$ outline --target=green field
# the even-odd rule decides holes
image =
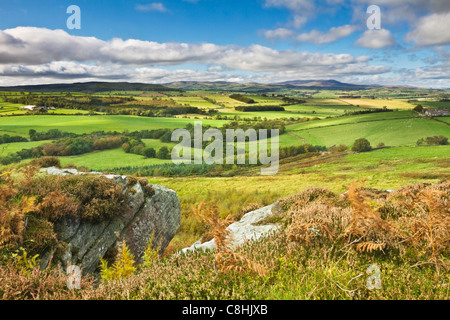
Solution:
[[[308,98],[310,99],[306,99],[306,103],[304,103],[304,105],[309,106],[347,106],[352,104],[350,103],[345,102],[341,99],[337,99],[317,98]]]
[[[308,143],[320,145],[324,145],[328,147],[341,144],[351,145],[357,139],[363,137],[369,140],[373,147],[382,142],[387,146],[414,146],[420,138],[438,135],[448,136],[450,131],[449,127],[442,123],[426,119],[416,118],[411,118],[407,119],[397,119],[337,125],[320,128],[312,128],[306,129],[292,130],[297,134],[306,140]]]
[[[450,108],[450,101],[415,101],[412,103],[417,104],[419,104],[425,107],[440,108]]]
[[[61,157],[61,165],[75,164],[78,167],[85,167],[95,171],[107,171],[115,168],[128,167],[126,166],[135,167],[146,166],[153,165],[171,163],[171,160],[147,159],[142,156],[134,154],[127,154],[120,148],[117,149],[90,153],[85,155],[69,157]]]
[[[51,141],[33,141],[31,142],[21,142],[5,144],[0,144],[0,156],[4,156],[8,154],[14,153],[22,150],[23,149],[29,149],[37,147],[46,143],[47,143]]]
[[[201,97],[193,96],[190,96],[186,97],[173,97],[172,99],[178,103],[184,105],[186,104],[193,107],[204,108],[209,108],[213,109],[218,108],[218,106],[209,102],[205,100]]]
[[[308,114],[313,114],[314,116],[323,117],[342,115],[348,112],[361,111],[365,109],[350,105],[310,105],[304,104],[306,105],[300,104],[302,105],[292,105],[284,107],[286,111],[291,112],[296,112]]]
[[[386,106],[389,109],[412,109],[416,106],[412,104],[405,101],[399,100],[394,100],[374,99],[340,99],[342,102],[357,106],[359,106],[363,108],[382,108]]]
[[[160,129],[167,128],[171,129],[184,128],[188,123],[192,123],[193,119],[175,118],[151,118],[132,116],[60,116],[50,116],[45,115],[41,116],[30,116],[4,117],[0,118],[0,133],[16,133],[27,137],[30,129],[34,129],[39,132],[54,129],[80,134],[98,131],[115,131],[122,132],[126,130],[131,131]],[[216,127],[220,127],[227,121],[217,120],[202,120],[205,125],[210,125]]]

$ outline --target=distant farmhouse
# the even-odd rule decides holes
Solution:
[[[431,117],[445,117],[450,116],[450,110],[444,109],[424,109],[423,112],[424,116]]]
[[[55,108],[42,106],[29,105],[27,106],[22,106],[19,108],[23,110],[34,111],[40,111],[55,110]]]

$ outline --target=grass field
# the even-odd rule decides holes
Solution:
[[[201,97],[195,96],[190,96],[186,97],[172,97],[172,99],[178,103],[183,105],[186,104],[193,107],[214,109],[218,108],[218,106],[209,102],[205,100]]]
[[[30,116],[4,117],[0,118],[0,133],[4,132],[11,134],[13,132],[27,137],[29,129],[34,129],[39,132],[54,129],[59,129],[63,131],[77,133],[77,134],[88,133],[96,131],[115,131],[122,132],[126,130],[130,131],[169,128],[169,129],[184,128],[188,123],[192,123],[193,119],[173,118],[149,118],[133,116],[45,116]],[[227,121],[217,120],[203,120],[204,124],[216,127],[220,127]]]
[[[290,125],[286,127],[288,131],[294,131],[307,129],[312,128],[326,127],[342,125],[347,124],[351,124],[367,122],[383,121],[387,120],[400,119],[405,119],[418,118],[416,114],[412,111],[396,111],[392,112],[376,113],[367,114],[346,116],[329,118],[317,121],[301,122],[294,124]]]
[[[147,159],[139,155],[125,153],[121,148],[104,151],[91,153],[78,156],[68,157],[61,157],[61,165],[75,164],[78,167],[85,167],[95,171],[106,171],[121,167],[132,166],[130,167],[137,166],[135,167],[162,164],[171,163],[171,160]]]
[[[426,100],[422,101],[416,101],[412,102],[416,105],[419,104],[425,107],[440,108],[450,108],[450,101],[431,101]]]
[[[309,105],[304,105],[293,105],[284,107],[286,111],[293,112],[308,113],[313,114],[313,112],[315,116],[333,116],[342,115],[347,112],[360,111],[365,109],[355,107],[357,106],[347,105]]]
[[[408,119],[396,119],[380,121],[365,122],[324,127],[322,128],[312,128],[294,132],[299,135],[309,143],[319,145],[323,145],[329,147],[333,145],[345,144],[351,146],[356,139],[363,137],[369,140],[373,147],[382,142],[387,146],[414,146],[420,138],[438,135],[449,136],[449,129],[447,125],[431,120],[419,118],[410,118]]]
[[[362,108],[382,108],[385,106],[389,109],[412,109],[416,106],[415,105],[401,100],[391,100],[371,99],[340,99],[342,102],[350,104],[355,106],[359,106]]]
[[[21,142],[5,144],[0,144],[0,156],[3,156],[20,151],[23,149],[29,149],[37,147],[46,143],[51,142],[49,141],[33,141],[31,142]]]
[[[339,105],[343,106],[347,105],[351,105],[351,103],[344,102],[342,99],[338,99],[314,98],[308,98],[310,99],[306,99],[306,101],[304,104],[304,105],[311,106],[339,106]]]

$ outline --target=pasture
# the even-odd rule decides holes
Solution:
[[[346,103],[363,108],[382,108],[386,107],[389,109],[394,109],[405,110],[414,109],[415,105],[402,100],[394,99],[396,100],[386,99],[339,99],[343,102]]]
[[[97,131],[113,131],[122,132],[126,130],[131,131],[147,130],[162,129],[166,128],[171,129],[184,128],[188,123],[192,123],[193,119],[179,118],[153,118],[133,116],[109,115],[87,116],[76,116],[72,115],[64,116],[41,115],[39,116],[0,117],[0,133],[15,133],[19,135],[28,136],[29,129],[34,129],[39,132],[53,129],[57,129],[78,134],[89,133]],[[219,120],[202,120],[205,125],[210,125],[216,127],[221,127],[227,121]]]

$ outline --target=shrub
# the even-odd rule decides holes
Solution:
[[[107,261],[101,258],[101,269],[100,273],[103,280],[108,281],[113,280],[117,280],[128,277],[133,274],[136,270],[135,264],[134,257],[130,252],[128,247],[124,241],[120,245],[120,251],[114,264],[109,268]]]
[[[445,137],[441,135],[442,136],[436,136],[428,137],[424,139],[422,138],[417,141],[417,145],[448,145],[448,138]]]
[[[156,153],[155,149],[151,148],[145,148],[143,152],[143,155],[147,158],[154,158],[156,157]]]
[[[59,158],[51,156],[47,156],[45,157],[40,158],[36,159],[34,159],[29,163],[33,166],[39,167],[42,168],[56,167],[61,168],[61,164]]]
[[[165,147],[161,147],[157,153],[156,156],[158,159],[170,159],[171,157],[171,155],[168,148],[164,146]]]
[[[364,138],[360,138],[355,141],[353,147],[352,146],[352,151],[359,152],[367,152],[372,150],[372,148],[369,141],[368,140]]]
[[[20,185],[20,192],[30,196],[34,196],[40,200],[38,205],[39,211],[42,215],[54,221],[64,215],[75,214],[82,219],[94,222],[98,222],[116,215],[125,210],[126,206],[124,201],[123,186],[115,183],[115,181],[102,176],[88,175],[76,175],[72,176],[37,176],[32,179],[31,183]]]
[[[413,109],[415,112],[422,113],[424,109],[422,105],[418,104],[420,105],[418,105]]]
[[[329,151],[333,153],[336,152],[343,152],[347,150],[348,150],[348,146],[344,145],[345,144],[341,144],[337,146],[333,146],[328,149]]]

